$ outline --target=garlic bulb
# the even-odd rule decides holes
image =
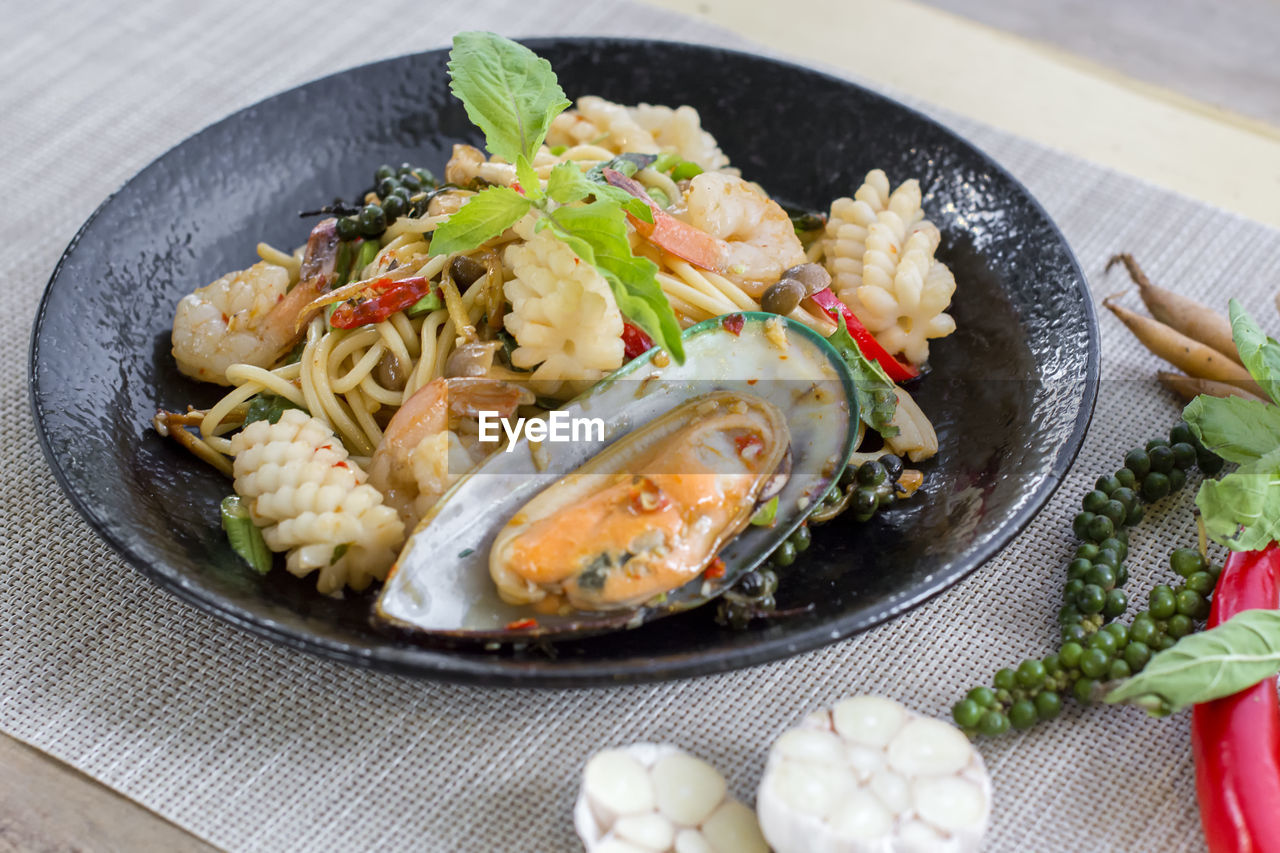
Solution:
[[[976,850],[987,827],[991,797],[990,782],[981,757],[961,731],[948,723],[921,716],[886,698],[863,696],[843,700],[830,711],[815,712],[774,742],[757,794],[757,807],[763,836],[777,853],[905,853],[909,851],[952,853]]]
[[[585,764],[580,792],[574,811],[575,828],[589,853],[768,853],[753,811],[728,795],[724,778],[713,766],[672,746],[641,743],[597,753]]]

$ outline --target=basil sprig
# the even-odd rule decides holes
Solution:
[[[1280,672],[1280,611],[1255,609],[1242,612],[1215,628],[1184,637],[1172,647],[1154,656],[1141,673],[1125,681],[1105,698],[1108,702],[1138,704],[1157,717],[1174,713],[1188,706],[1234,694]]]

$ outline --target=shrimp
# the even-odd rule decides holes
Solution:
[[[757,188],[738,177],[720,172],[705,172],[694,177],[686,194],[683,220],[719,241],[720,249],[716,271],[740,282],[751,296],[758,299],[766,287],[779,279],[784,270],[806,261],[805,251],[789,216],[781,207]]]
[[[510,383],[482,378],[437,378],[421,388],[406,401],[391,419],[369,464],[369,483],[381,492],[386,504],[396,509],[408,530],[413,531],[418,522],[456,480],[481,460],[487,449],[472,440],[469,446],[452,427],[463,418],[476,418],[482,411],[504,417],[512,415],[518,406],[533,403],[531,392]]]
[[[312,230],[300,270],[300,283],[289,290],[290,276],[287,268],[262,261],[245,270],[230,273],[184,297],[177,305],[172,334],[172,353],[181,372],[208,383],[229,384],[224,372],[231,364],[246,363],[265,368],[270,366],[292,346],[314,311],[306,311],[308,304],[332,282],[337,248],[336,219],[326,219]]]

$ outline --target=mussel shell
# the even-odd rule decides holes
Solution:
[[[800,523],[842,470],[852,452],[858,413],[852,377],[839,355],[818,333],[777,315],[751,312],[703,322],[683,332],[686,361],[682,366],[655,349],[640,356],[563,407],[570,418],[602,418],[606,425],[604,441],[544,442],[536,450],[522,437],[509,452],[496,452],[452,487],[412,533],[375,604],[375,619],[428,641],[493,643],[567,638],[631,627],[706,603],[731,587],[741,575],[760,564]],[[559,478],[578,469],[610,443],[656,419],[687,400],[715,390],[732,390],[770,400],[786,414],[791,437],[791,476],[778,495],[779,509],[771,527],[748,527],[719,553],[726,569],[720,578],[700,577],[634,610],[540,614],[532,607],[503,604],[488,571],[489,553],[496,534],[523,505]],[[775,343],[777,329],[786,330],[786,350]]]

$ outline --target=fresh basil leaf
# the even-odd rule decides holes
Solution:
[[[650,224],[654,221],[653,214],[647,203],[624,190],[606,183],[602,175],[598,181],[589,180],[589,173],[583,174],[574,163],[560,163],[553,169],[548,179],[547,195],[559,204],[570,204],[592,196],[599,200],[611,201],[621,205],[627,212]]]
[[[430,244],[430,255],[435,256],[470,251],[501,234],[529,212],[533,202],[508,187],[492,186],[478,193],[440,225],[433,233]]]
[[[560,208],[547,217],[558,236],[568,244],[581,259],[593,265],[610,284],[620,311],[650,336],[656,345],[665,348],[681,365],[684,360],[681,331],[673,311],[656,278],[657,266],[646,258],[638,258],[632,254],[622,209],[616,202],[598,200],[590,204]]]
[[[1255,400],[1236,397],[1217,397],[1201,395],[1191,401],[1184,409],[1183,417],[1196,435],[1207,448],[1228,461],[1239,463],[1251,462],[1280,447],[1280,407]]]
[[[1196,502],[1204,521],[1207,534],[1216,542],[1236,551],[1259,550],[1274,540],[1280,539],[1280,449],[1276,449],[1217,480],[1204,480],[1197,494]]]
[[[220,506],[222,526],[234,551],[259,574],[267,574],[272,567],[273,559],[272,553],[266,544],[261,531],[253,522],[250,514],[241,497],[237,495],[232,495],[223,499]]]
[[[448,65],[451,81],[451,90],[462,102],[470,119],[484,134],[489,152],[514,164],[521,154],[531,159],[543,141],[552,119],[570,105],[549,63],[522,45],[493,33],[472,31],[460,33],[454,37]]]
[[[1155,655],[1138,675],[1126,680],[1105,698],[1110,703],[1126,702],[1141,705],[1157,716],[1176,712],[1190,705],[1232,695],[1280,672],[1280,611],[1255,609],[1243,611],[1216,628],[1186,636],[1170,648]]]
[[[263,391],[256,395],[250,400],[244,423],[246,425],[259,420],[265,420],[269,423],[274,424],[278,422],[283,412],[289,409],[297,409],[301,408],[286,398],[278,395]]]
[[[1280,403],[1280,343],[1266,335],[1236,299],[1229,301],[1230,317],[1234,341],[1241,359],[1251,375],[1275,402]]]
[[[444,307],[442,298],[434,289],[411,306],[406,311],[406,315],[411,318],[440,309]]]
[[[541,182],[528,159],[522,154],[517,159],[516,163],[517,179],[526,197],[535,202],[540,201],[543,197]]]
[[[897,396],[896,387],[882,367],[876,362],[866,357],[848,332],[843,315],[837,315],[838,329],[826,339],[838,352],[853,375],[860,419],[883,436],[896,436],[900,430],[892,424],[896,411]]]
[[[604,182],[603,173],[605,169],[613,169],[629,177],[633,176],[636,172],[653,164],[659,159],[659,155],[631,152],[618,155],[608,161],[596,164],[585,174],[588,180],[594,182]]]

